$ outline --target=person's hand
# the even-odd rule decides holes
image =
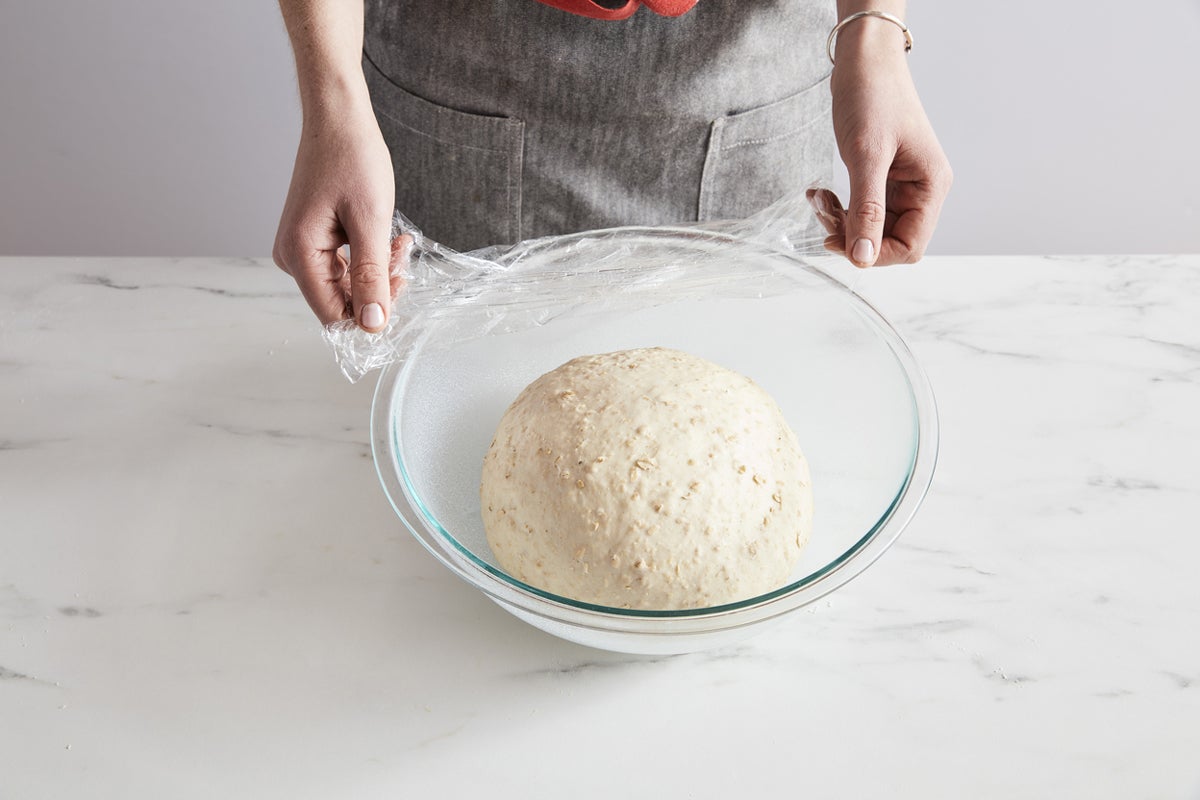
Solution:
[[[809,195],[829,235],[824,244],[828,249],[845,254],[858,267],[916,262],[922,257],[935,229],[942,205],[952,181],[951,169],[923,109],[907,67],[902,38],[895,27],[883,20],[861,19],[839,33],[832,79],[834,128],[839,150],[850,176],[850,199],[844,208],[834,194],[824,189]]]
[[[310,307],[323,324],[354,318],[363,329],[374,332],[384,329],[399,282],[394,262],[401,256],[401,248],[389,246],[394,200],[394,180],[390,155],[368,102],[359,102],[355,107],[306,116],[292,178],[273,249],[274,263],[294,278]],[[347,243],[350,248],[349,262],[338,250]]]

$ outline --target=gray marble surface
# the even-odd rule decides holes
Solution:
[[[0,258],[0,798],[200,798],[589,797],[1200,798],[1200,257],[935,257],[916,267],[843,274],[904,332],[933,381],[942,418],[940,468],[924,507],[893,549],[860,578],[740,647],[656,660],[597,651],[554,639],[516,620],[443,568],[401,527],[377,483],[368,444],[371,381],[350,385],[341,377],[290,280],[263,261]]]

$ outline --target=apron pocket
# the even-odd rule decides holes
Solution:
[[[524,122],[512,118],[464,112],[438,105],[404,90],[385,75],[364,54],[363,67],[374,110],[392,158],[395,173],[396,207],[430,238],[462,252],[494,244],[513,243],[521,239],[521,185],[523,154]]]
[[[831,118],[831,97],[827,79],[822,79],[813,86],[773,103],[717,119],[711,125],[699,196],[698,220],[745,218],[790,192],[801,189],[816,181],[829,181],[832,176],[834,145]]]

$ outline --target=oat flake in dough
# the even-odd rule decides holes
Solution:
[[[675,349],[651,348],[579,357],[540,377],[523,390],[504,415],[484,461],[481,490],[482,512],[487,539],[501,567],[520,580],[558,595],[605,606],[659,610],[707,607],[749,598],[781,587],[789,576],[811,531],[812,497],[808,464],[773,398],[746,377]]]

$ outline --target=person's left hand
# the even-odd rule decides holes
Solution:
[[[882,20],[864,19],[839,33],[832,80],[834,128],[839,150],[850,177],[850,200],[845,209],[831,190],[810,191],[809,197],[828,233],[826,248],[844,254],[859,267],[916,262],[921,258],[930,240],[952,181],[952,172],[919,99],[906,63],[903,42],[894,26]]]

